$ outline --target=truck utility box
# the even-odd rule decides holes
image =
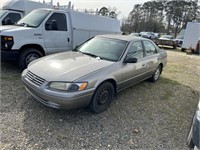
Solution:
[[[119,34],[120,32],[120,22],[115,19],[107,17],[94,15],[91,15],[75,11],[70,11],[69,15],[70,15],[72,27],[73,37],[73,48],[83,42],[92,37],[96,35],[103,34]]]
[[[103,34],[121,34],[120,27],[120,22],[116,19],[103,16],[87,14],[88,13],[78,12],[69,8],[64,10],[54,9],[38,9],[33,11],[20,20],[16,25],[8,26],[0,26],[1,44],[1,54],[2,60],[17,60],[20,67],[25,68],[31,61],[43,56],[54,53],[67,51],[71,50],[85,41],[92,37],[96,35]]]
[[[200,37],[200,22],[188,22],[185,30],[183,41],[182,47],[183,51],[185,49],[195,49],[196,47],[196,45]]]
[[[0,25],[8,25],[16,23],[16,22],[29,13],[33,10],[40,8],[51,8],[51,5],[45,4],[47,3],[42,3],[34,1],[28,0],[6,0],[2,2],[1,1],[0,10]]]

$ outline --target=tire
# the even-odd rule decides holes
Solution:
[[[33,48],[29,48],[24,50],[20,53],[20,55],[18,60],[18,64],[21,70],[25,69],[31,61],[35,60],[43,56],[43,54],[38,50]]]
[[[156,82],[159,78],[162,71],[161,65],[159,65],[152,76],[151,77],[150,79],[149,77],[149,81],[154,82]]]
[[[173,45],[173,49],[176,49],[178,47],[175,45]]]
[[[96,90],[93,96],[89,105],[90,112],[91,111],[95,113],[99,113],[104,111],[108,109],[111,103],[114,98],[114,89],[113,85],[109,82],[105,82],[101,84]]]
[[[193,149],[195,145],[194,144],[192,137],[192,126],[191,128],[187,138],[187,143],[188,147],[192,149],[192,147]]]
[[[186,49],[185,48],[181,48],[181,51],[184,52],[185,52]]]

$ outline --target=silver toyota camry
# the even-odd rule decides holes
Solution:
[[[159,78],[161,73],[167,62],[167,56],[166,52],[160,49],[150,40],[138,37],[121,35],[100,35],[102,36],[97,36],[87,41],[72,51],[50,55],[36,60],[30,63],[27,68],[22,72],[22,80],[28,92],[39,101],[45,105],[50,107],[57,108],[71,109],[88,106],[91,111],[98,113],[106,110],[110,105],[112,101],[118,92],[141,81],[148,79],[153,82],[157,81]]]

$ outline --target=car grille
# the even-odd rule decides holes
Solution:
[[[30,71],[28,71],[26,75],[27,78],[33,83],[39,86],[41,86],[45,81],[46,80],[34,74]]]

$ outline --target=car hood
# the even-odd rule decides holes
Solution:
[[[104,60],[100,60],[96,58],[76,52],[63,52],[65,53],[60,53],[48,56],[40,59],[33,62],[28,66],[28,70],[40,77],[45,79],[47,81],[73,81],[86,75],[113,64],[114,62]]]

